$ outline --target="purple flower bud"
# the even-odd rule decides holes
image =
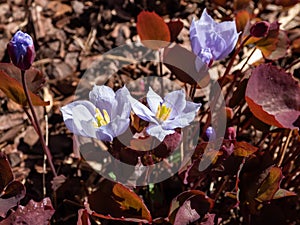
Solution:
[[[234,49],[238,39],[239,35],[237,32],[236,25],[234,21],[227,21],[219,23],[215,22],[212,17],[208,15],[206,9],[205,9],[202,14],[200,19],[197,21],[193,19],[190,29],[190,38],[192,49],[195,55],[201,58],[204,63],[205,61],[208,65],[212,60],[219,60],[223,59],[230,54],[233,49]]]
[[[33,43],[31,36],[26,33],[21,32],[23,31],[18,31],[7,45],[8,53],[14,65],[16,66],[22,70],[26,70],[30,68],[34,60],[35,56],[35,51]]]
[[[216,133],[213,127],[211,127],[211,126],[207,128],[205,133],[207,137],[209,140],[210,141],[212,141],[216,139]]]
[[[261,37],[266,37],[268,35],[270,26],[270,23],[269,23],[265,21],[260,21],[262,22],[258,22],[253,25],[250,29],[250,33],[252,36],[260,38]]]

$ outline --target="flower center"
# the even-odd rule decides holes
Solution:
[[[164,104],[160,104],[158,107],[156,114],[156,118],[160,121],[164,121],[167,120],[170,115],[172,109],[168,107]]]
[[[95,114],[96,122],[94,122],[94,126],[96,127],[100,127],[106,125],[110,122],[110,118],[108,112],[104,109],[102,110],[102,114],[101,112],[97,107],[95,110],[96,113]]]

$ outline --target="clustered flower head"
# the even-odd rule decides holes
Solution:
[[[179,90],[168,93],[163,99],[150,88],[147,94],[147,103],[149,108],[131,96],[128,90],[125,86],[115,93],[112,89],[104,85],[100,86],[95,85],[89,96],[89,100],[82,100],[73,102],[61,108],[65,124],[74,134],[99,139],[103,141],[111,141],[116,137],[124,133],[129,126],[130,120],[129,118],[131,110],[139,117],[150,123],[146,129],[146,133],[151,136],[156,137],[159,141],[163,141],[167,135],[174,134],[176,128],[182,128],[187,126],[193,121],[201,105],[186,100],[185,91]]]
[[[228,56],[235,47],[240,33],[237,33],[236,25],[234,21],[227,21],[219,23],[215,22],[211,16],[207,12],[205,8],[199,20],[193,20],[190,29],[190,39],[193,52],[205,63],[210,64],[212,60],[221,60]]]
[[[11,40],[7,45],[8,53],[14,65],[22,70],[28,70],[31,66],[34,60],[35,56],[35,50],[33,42],[31,36],[26,33],[21,32],[23,31],[17,31]]]

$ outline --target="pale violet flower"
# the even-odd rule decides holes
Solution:
[[[118,136],[125,132],[129,125],[130,120],[129,117],[131,109],[127,96],[131,94],[126,87],[119,89],[116,93],[109,87],[104,85],[100,86],[95,85],[89,95],[89,101],[85,100],[81,100],[73,102],[61,108],[61,113],[62,111],[64,121],[68,129],[72,131],[74,134],[87,137],[96,138],[103,141],[112,141],[114,137]]]
[[[150,135],[156,137],[159,141],[163,141],[166,136],[174,133],[176,128],[183,128],[187,126],[194,120],[195,116],[201,105],[190,101],[186,101],[186,98],[184,90],[178,90],[168,93],[163,99],[157,94],[149,86],[149,90],[147,94],[147,101],[149,108],[137,100],[130,96],[129,97],[131,104],[132,109],[135,114],[142,119],[149,122],[149,126],[146,128],[146,132]]]
[[[234,49],[238,39],[239,35],[237,32],[236,25],[234,21],[227,21],[219,23],[215,22],[211,16],[207,12],[205,8],[200,19],[196,21],[194,18],[190,27],[190,39],[193,52],[204,62],[208,64],[213,60],[219,60],[223,59],[230,54],[233,49]]]

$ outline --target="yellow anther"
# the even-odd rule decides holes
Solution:
[[[110,118],[108,113],[104,108],[103,111],[103,115],[101,112],[98,108],[95,109],[96,115],[95,113],[96,122],[93,122],[94,126],[97,127],[103,126],[108,124],[110,122]]]
[[[167,120],[170,115],[172,109],[168,107],[164,104],[160,105],[159,104],[156,114],[156,118],[161,121],[163,121]]]
[[[108,123],[110,122],[110,118],[108,112],[104,109],[103,108],[103,113],[105,121]]]

